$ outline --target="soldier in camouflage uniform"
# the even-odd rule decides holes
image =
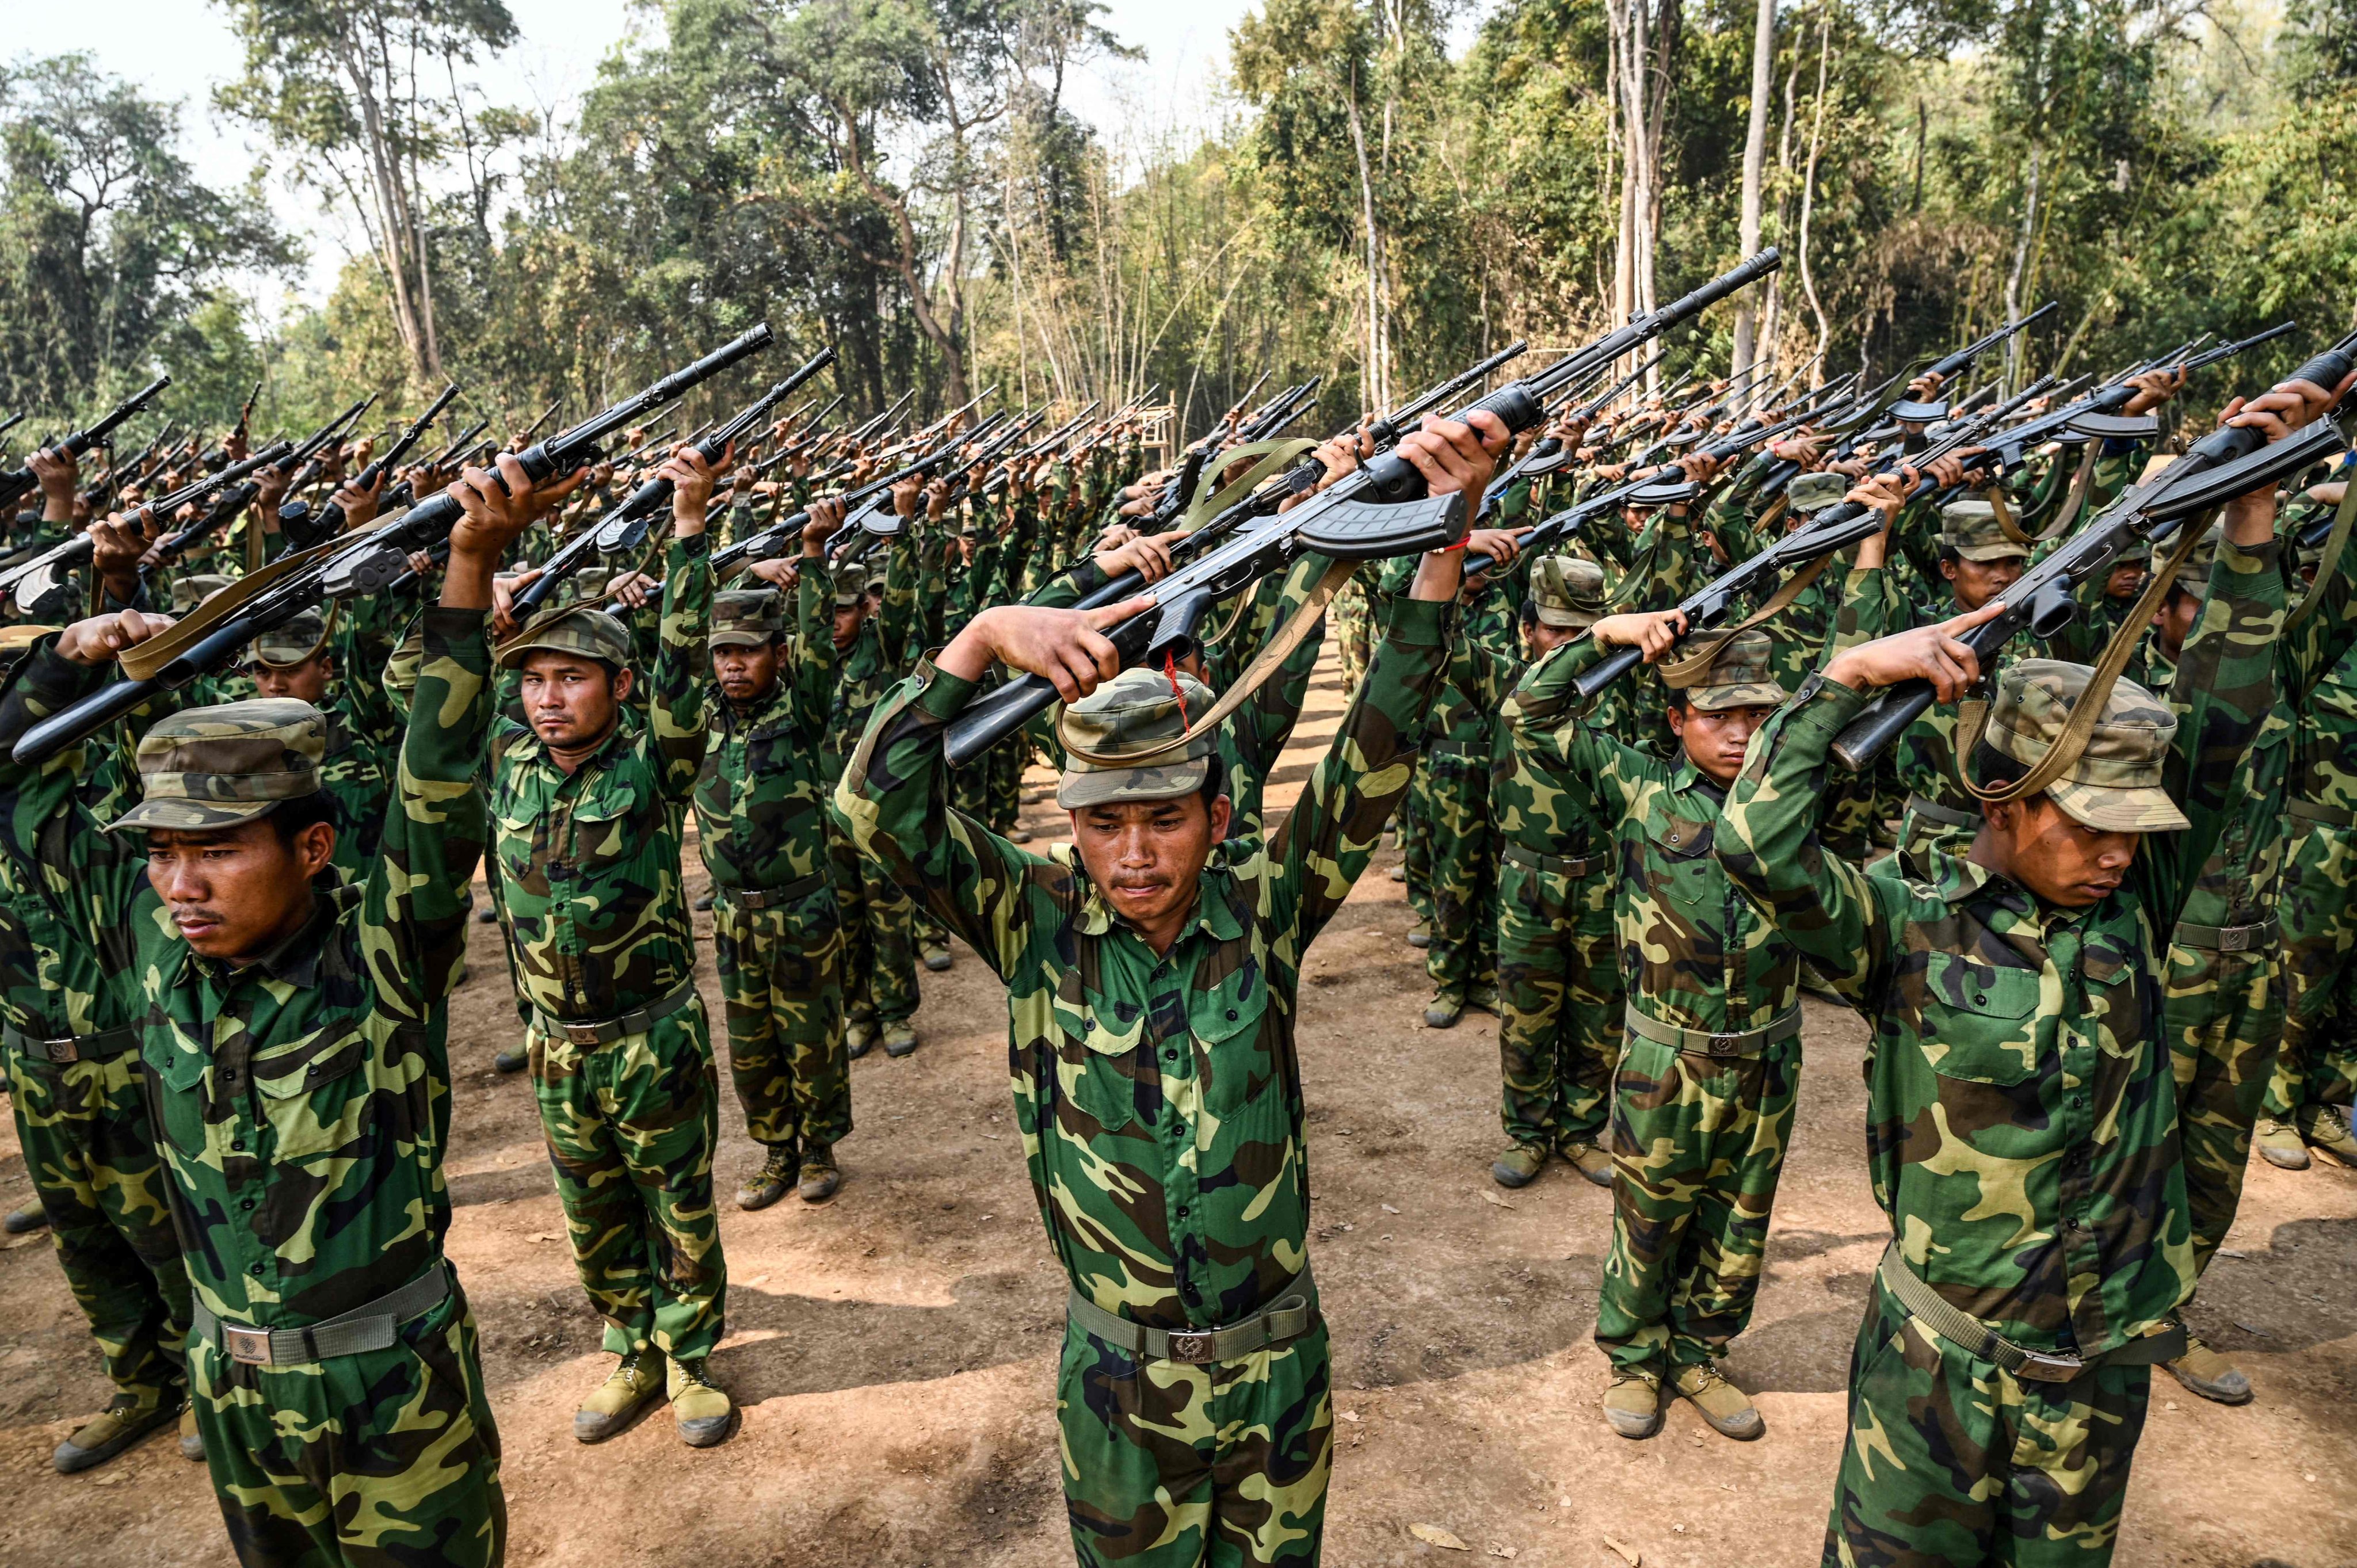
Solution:
[[[683,821],[706,752],[710,573],[703,522],[713,471],[693,446],[682,446],[660,471],[676,487],[647,719],[629,708],[635,650],[628,629],[610,614],[578,607],[544,610],[499,647],[499,665],[518,671],[529,726],[502,719],[490,750],[500,912],[521,998],[531,1012],[527,1039],[533,1085],[577,1270],[619,1364],[575,1415],[576,1439],[603,1442],[667,1392],[682,1440],[698,1448],[722,1443],[736,1430],[736,1407],[706,1377],[705,1360],[724,1333],[726,1270],[713,1199],[711,1163],[717,1134],[717,1083],[705,1009],[694,980],[694,935],[680,869]]]
[[[700,851],[715,888],[714,935],[729,1037],[730,1070],[752,1137],[769,1150],[763,1169],[736,1195],[741,1209],[765,1208],[792,1187],[810,1204],[830,1199],[841,1180],[832,1149],[852,1128],[842,987],[843,939],[827,865],[827,832],[819,758],[837,667],[823,542],[836,522],[830,514],[807,525],[790,629],[785,604],[776,591],[728,592],[716,599],[709,641],[721,701],[714,705],[714,734],[694,795]]]
[[[260,696],[306,701],[325,714],[328,730],[320,783],[335,811],[337,865],[355,879],[365,875],[388,810],[392,792],[391,773],[371,736],[382,727],[374,712],[382,703],[364,695],[375,688],[367,671],[339,678],[330,643],[332,608],[328,616],[308,610],[253,641],[247,669]]]
[[[1411,742],[1440,682],[1459,555],[1432,556],[1394,614],[1361,691],[1293,811],[1273,836],[1219,844],[1228,811],[1207,730],[1185,719],[1211,696],[1187,677],[1140,669],[1103,683],[1111,650],[1099,633],[1138,603],[1084,612],[1004,607],[986,612],[881,705],[835,798],[861,844],[974,947],[1006,984],[1015,1098],[1036,1198],[1071,1288],[1059,1381],[1062,1459],[1074,1548],[1082,1564],[1316,1563],[1333,1432],[1327,1337],[1308,1269],[1302,1091],[1294,1041],[1301,956],[1367,864],[1383,820],[1407,783]],[[1032,856],[947,808],[941,736],[994,660],[1051,677],[1071,700],[1064,739],[1092,753],[1067,768],[1058,797],[1073,817],[1076,854],[1057,861]],[[1490,449],[1461,424],[1412,435],[1400,448],[1436,487],[1479,489],[1504,429],[1483,414]]]
[[[426,616],[425,665],[404,746],[399,798],[365,883],[343,881],[333,869],[332,811],[317,789],[327,726],[308,703],[274,699],[187,712],[156,722],[137,746],[144,799],[90,848],[77,891],[92,948],[130,947],[144,1001],[141,1066],[194,1298],[188,1366],[198,1423],[232,1548],[247,1568],[331,1568],[400,1562],[494,1565],[503,1559],[505,1521],[496,1433],[480,1374],[475,1323],[442,1248],[451,1212],[441,1164],[450,1120],[445,996],[464,942],[465,890],[486,832],[479,773],[489,709],[484,623],[493,563],[544,500],[511,460],[500,486],[471,471],[442,606]],[[0,701],[0,753],[30,724],[99,686],[112,656],[164,624],[129,611],[81,624],[37,651]]]
[[[1614,1232],[1602,1279],[1596,1337],[1614,1373],[1603,1404],[1608,1423],[1623,1437],[1648,1438],[1661,1429],[1663,1387],[1686,1399],[1715,1431],[1741,1441],[1761,1436],[1765,1424],[1747,1396],[1721,1375],[1716,1361],[1749,1322],[1759,1284],[1772,1204],[1794,1111],[1801,1057],[1798,953],[1729,891],[1710,854],[1725,786],[1740,764],[1744,742],[1786,693],[1772,681],[1773,644],[1764,631],[1748,630],[1663,673],[1682,757],[1674,765],[1598,733],[1583,714],[1562,729],[1551,765],[1595,822],[1611,824],[1620,869],[1613,908],[1626,991],[1623,1042],[1612,1090]],[[1559,665],[1567,682],[1617,645],[1659,647],[1675,612],[1605,617]]]
[[[2082,755],[2050,757],[2076,705],[2093,700],[2087,666],[2025,659],[2006,669],[1970,768],[1987,801],[1972,854],[1934,856],[1923,879],[1863,872],[1823,852],[1813,828],[1832,741],[1879,686],[1923,676],[1950,702],[1975,682],[1976,660],[1954,636],[1988,611],[1842,651],[1757,738],[1723,816],[1717,856],[1737,887],[1870,1023],[1868,1165],[1893,1232],[1851,1363],[1849,1432],[1822,1560],[1846,1568],[1933,1562],[2108,1563],[2155,1364],[2183,1348],[2171,1318],[2195,1280],[2180,1145],[2163,1022],[2166,956],[2155,937],[2174,926],[2227,822],[2237,762],[2266,714],[2283,602],[2270,487],[2231,505],[2201,636],[2179,674],[2185,716],[2127,682],[2113,686]],[[2325,394],[2292,382],[2237,415],[2279,437],[2319,408]]]

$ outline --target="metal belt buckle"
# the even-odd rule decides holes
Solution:
[[[2240,952],[2249,950],[2257,927],[2246,925],[2224,928],[2220,930],[2219,950],[2226,952]]]
[[[38,1043],[45,1059],[52,1063],[72,1063],[80,1060],[76,1036],[68,1036],[42,1040]]]
[[[234,1361],[255,1366],[269,1366],[272,1361],[269,1330],[236,1326],[224,1323],[221,1326],[223,1348]]]
[[[1716,1033],[1709,1036],[1706,1049],[1708,1056],[1717,1057],[1739,1055],[1745,1042],[1741,1035]]]
[[[2013,1372],[2018,1380],[2050,1383],[2067,1383],[2075,1380],[2084,1369],[2084,1363],[2075,1357],[2061,1356],[2025,1349],[2023,1365]]]
[[[1180,1332],[1169,1334],[1168,1340],[1168,1359],[1190,1364],[1201,1364],[1214,1360],[1214,1337],[1209,1332]]]
[[[570,1043],[580,1045],[594,1045],[601,1043],[598,1031],[600,1026],[595,1023],[565,1023],[560,1026],[565,1037]]]

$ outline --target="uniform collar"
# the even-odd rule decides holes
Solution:
[[[1198,881],[1198,894],[1188,926],[1181,929],[1181,938],[1199,930],[1219,943],[1238,940],[1243,933],[1243,923],[1236,904],[1238,894],[1227,843],[1216,844]],[[1080,934],[1100,938],[1116,928],[1135,930],[1127,920],[1114,913],[1093,879],[1087,879],[1087,892],[1075,922]],[[1085,880],[1087,875],[1075,851],[1072,865]]]
[[[1698,791],[1704,794],[1716,809],[1723,806],[1726,794],[1725,788],[1702,773],[1681,748],[1669,786],[1673,792],[1683,795]]]
[[[258,976],[308,991],[317,984],[321,961],[330,937],[350,909],[357,905],[362,888],[337,873],[333,887],[315,887],[312,913],[302,926],[249,965],[233,966],[223,961],[201,956],[184,947],[187,962],[216,983],[225,984],[245,976]]]
[[[576,778],[585,777],[612,759],[618,750],[633,743],[634,711],[625,703],[614,728],[598,749],[587,757],[574,773],[565,777]],[[510,752],[520,760],[544,762],[553,770],[563,774],[536,731],[528,723],[521,725],[522,735]]]

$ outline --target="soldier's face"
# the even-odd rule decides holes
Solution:
[[[757,646],[723,646],[711,650],[716,681],[726,699],[741,703],[758,700],[770,694],[777,683],[780,661],[778,645],[774,640]]]
[[[1723,786],[1731,784],[1740,770],[1750,736],[1775,710],[1770,705],[1754,705],[1707,712],[1688,704],[1670,708],[1670,725],[1696,768]]]
[[[2164,652],[2173,661],[2179,656],[2200,612],[2201,602],[2194,595],[2178,588],[2172,590],[2161,607],[2154,613],[2153,623],[2158,632]]]
[[[1993,802],[1984,808],[1984,825],[1975,843],[1972,858],[2003,874],[2048,904],[2067,908],[2089,908],[2118,889],[2136,854],[2142,834],[2091,829],[2071,818],[2043,794],[2029,801]]]
[[[597,743],[613,728],[631,688],[632,675],[627,669],[614,673],[595,659],[557,651],[544,651],[532,654],[521,670],[520,693],[528,723],[544,745],[558,750],[577,750]]]
[[[323,707],[333,671],[332,656],[323,651],[294,666],[275,667],[256,663],[252,670],[260,695],[269,698],[293,698]]]
[[[1168,800],[1113,802],[1071,811],[1076,847],[1088,872],[1114,910],[1153,938],[1172,933],[1193,903],[1199,878],[1213,845],[1226,834],[1232,804],[1223,794],[1207,810],[1200,791]]]
[[[2140,563],[2122,563],[2113,567],[2106,581],[2105,596],[2115,599],[2129,599],[2142,590],[2147,575],[2147,568]]]
[[[2022,576],[2027,563],[2020,557],[2008,557],[1988,562],[1975,562],[1959,559],[1941,562],[1942,574],[1952,584],[1958,608],[1968,613],[1998,597]]]
[[[834,612],[833,642],[838,651],[847,650],[856,638],[868,613],[868,601],[863,596],[856,604],[846,606],[837,606]]]
[[[149,830],[147,875],[178,932],[199,955],[236,962],[264,954],[307,919],[312,907],[311,881],[332,859],[336,831],[327,823],[309,824],[286,840],[266,818],[212,832]]]

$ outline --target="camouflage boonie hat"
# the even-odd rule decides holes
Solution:
[[[1738,633],[1719,649],[1706,671],[1684,682],[1664,681],[1674,690],[1684,690],[1690,706],[1707,713],[1743,707],[1781,704],[1790,694],[1775,679],[1772,641],[1767,632],[1754,628]]]
[[[2186,560],[2178,566],[2174,580],[2175,585],[2199,599],[2207,594],[2218,550],[2223,539],[2223,521],[2213,523],[2191,550]]]
[[[327,723],[317,707],[297,699],[259,699],[181,711],[156,723],[138,743],[136,761],[145,792],[141,803],[105,827],[110,832],[135,829],[204,831],[234,826],[264,816],[284,801],[313,794],[321,788],[319,773],[326,748]]]
[[[1788,485],[1785,491],[1789,510],[1796,513],[1810,514],[1838,503],[1846,497],[1852,483],[1846,476],[1829,471],[1813,471],[1797,475]]]
[[[184,614],[196,608],[209,596],[229,586],[235,580],[226,575],[210,574],[193,574],[178,576],[173,580],[171,591],[171,609],[176,614]]]
[[[763,646],[785,632],[783,599],[780,594],[767,589],[728,591],[714,597],[707,645],[712,648]]]
[[[0,671],[7,670],[22,658],[39,639],[61,630],[58,626],[27,623],[0,627]]]
[[[1942,508],[1942,546],[1953,551],[1961,560],[1977,563],[2026,558],[2031,553],[2029,546],[2009,537],[1996,519],[1994,506],[1985,499],[1966,499],[1952,501]]]
[[[1593,625],[1605,610],[1605,592],[1603,572],[1597,563],[1577,556],[1552,555],[1541,558],[1533,568],[1531,595],[1539,624],[1555,628],[1585,628]]]
[[[622,621],[603,610],[581,605],[542,611],[497,650],[496,661],[500,670],[517,669],[529,653],[545,650],[581,654],[602,661],[618,670],[631,667],[635,653],[631,634]]]
[[[250,648],[251,660],[272,669],[288,669],[304,663],[325,648],[330,629],[329,618],[315,610],[303,611],[283,626],[255,638]]]
[[[1102,756],[1148,756],[1184,737],[1184,746],[1168,750],[1150,767],[1126,767],[1086,760],[1068,754],[1056,797],[1059,806],[1070,810],[1118,801],[1146,801],[1179,798],[1200,789],[1209,773],[1208,760],[1216,746],[1217,726],[1190,725],[1190,715],[1201,715],[1213,705],[1214,696],[1190,675],[1138,669],[1125,671],[1063,712],[1058,730],[1069,752],[1076,746]]]
[[[2149,570],[2152,558],[2152,547],[2149,541],[2139,537],[2132,537],[2112,562],[2112,568],[2126,565],[2136,565]]]
[[[867,590],[866,575],[861,563],[853,562],[838,564],[830,570],[833,587],[833,605],[839,609],[856,606],[866,598]]]
[[[2178,720],[2167,703],[2125,677],[2115,682],[2083,754],[2046,792],[2072,819],[2095,831],[2144,832],[2182,830],[2190,824],[2160,784]],[[1981,739],[2000,754],[2027,767],[2038,762],[2061,733],[2093,672],[2088,665],[2042,659],[2023,659],[2005,668]]]

